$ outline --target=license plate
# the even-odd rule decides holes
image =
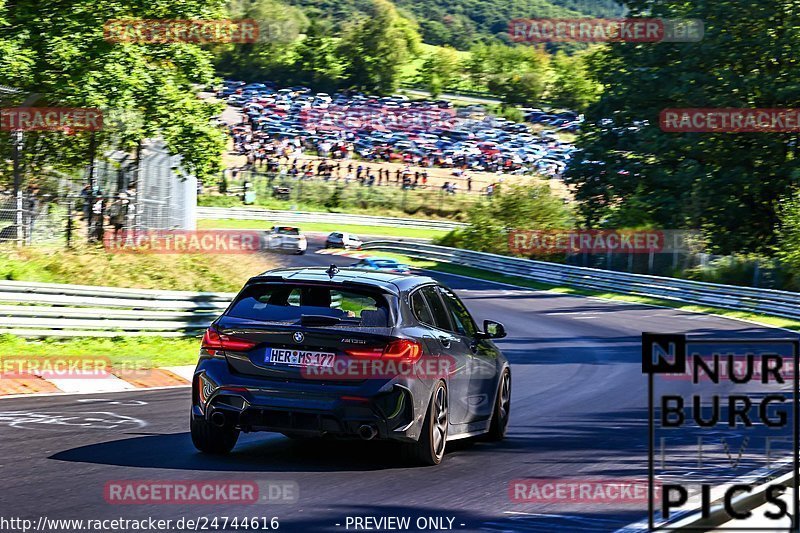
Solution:
[[[332,367],[334,362],[335,357],[334,353],[289,349],[267,348],[266,352],[265,361],[267,363],[300,366]]]

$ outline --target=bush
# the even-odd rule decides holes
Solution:
[[[574,220],[572,211],[558,198],[553,196],[548,185],[516,185],[499,187],[492,199],[476,205],[467,212],[467,221],[471,226],[452,231],[437,241],[443,245],[501,254],[510,254],[508,243],[508,234],[510,230],[571,228]]]
[[[748,254],[744,255],[733,255],[716,258],[704,266],[699,266],[688,269],[677,276],[697,281],[730,285],[787,290],[796,290],[800,289],[797,276],[790,266],[777,260],[777,259],[756,254]]]

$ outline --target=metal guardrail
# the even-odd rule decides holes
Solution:
[[[662,277],[611,271],[551,263],[418,243],[413,244],[386,240],[377,240],[364,244],[363,249],[400,253],[413,258],[438,261],[488,270],[547,284],[642,296],[795,319],[800,319],[800,293],[784,291],[733,286]]]
[[[229,293],[168,291],[9,281],[0,281],[0,334],[65,337],[82,336],[110,337],[139,335],[182,336],[195,334],[207,327],[227,306],[236,294]],[[414,258],[437,261],[489,270],[548,284],[644,296],[729,309],[800,319],[800,294],[792,292],[731,286],[557,264],[444,247],[415,242],[380,240],[365,243],[363,249],[401,253]]]
[[[36,337],[69,337],[84,336],[105,337],[128,336],[168,336],[173,337],[197,334],[208,326],[228,305],[236,294],[229,293],[168,291],[9,281],[0,281],[0,334]]]
[[[422,219],[387,217],[324,212],[301,212],[247,208],[197,207],[197,218],[207,219],[266,220],[282,224],[291,223],[304,223],[321,222],[337,224],[349,224],[373,226],[434,229],[448,231],[468,225],[463,223],[448,221],[437,221]]]

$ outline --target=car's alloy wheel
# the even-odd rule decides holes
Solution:
[[[499,441],[504,439],[510,416],[511,398],[511,380],[510,371],[506,369],[501,376],[498,386],[498,391],[490,427],[489,431],[486,436],[490,440]]]
[[[415,443],[408,443],[403,445],[404,454],[406,458],[416,463],[426,465],[438,465],[442,460],[445,452],[449,421],[448,420],[448,409],[447,390],[443,382],[439,382],[434,389],[419,440]]]
[[[440,462],[444,454],[448,428],[448,414],[446,392],[445,386],[439,386],[435,392],[433,409],[432,414],[434,415],[433,434],[432,442],[433,446],[433,452]]]

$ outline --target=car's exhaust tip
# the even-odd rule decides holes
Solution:
[[[360,438],[367,441],[371,440],[377,436],[378,432],[376,427],[372,425],[366,425],[366,424],[359,427],[358,432]]]
[[[212,424],[218,427],[225,427],[226,418],[224,414],[220,411],[216,411],[212,413],[210,419]]]

